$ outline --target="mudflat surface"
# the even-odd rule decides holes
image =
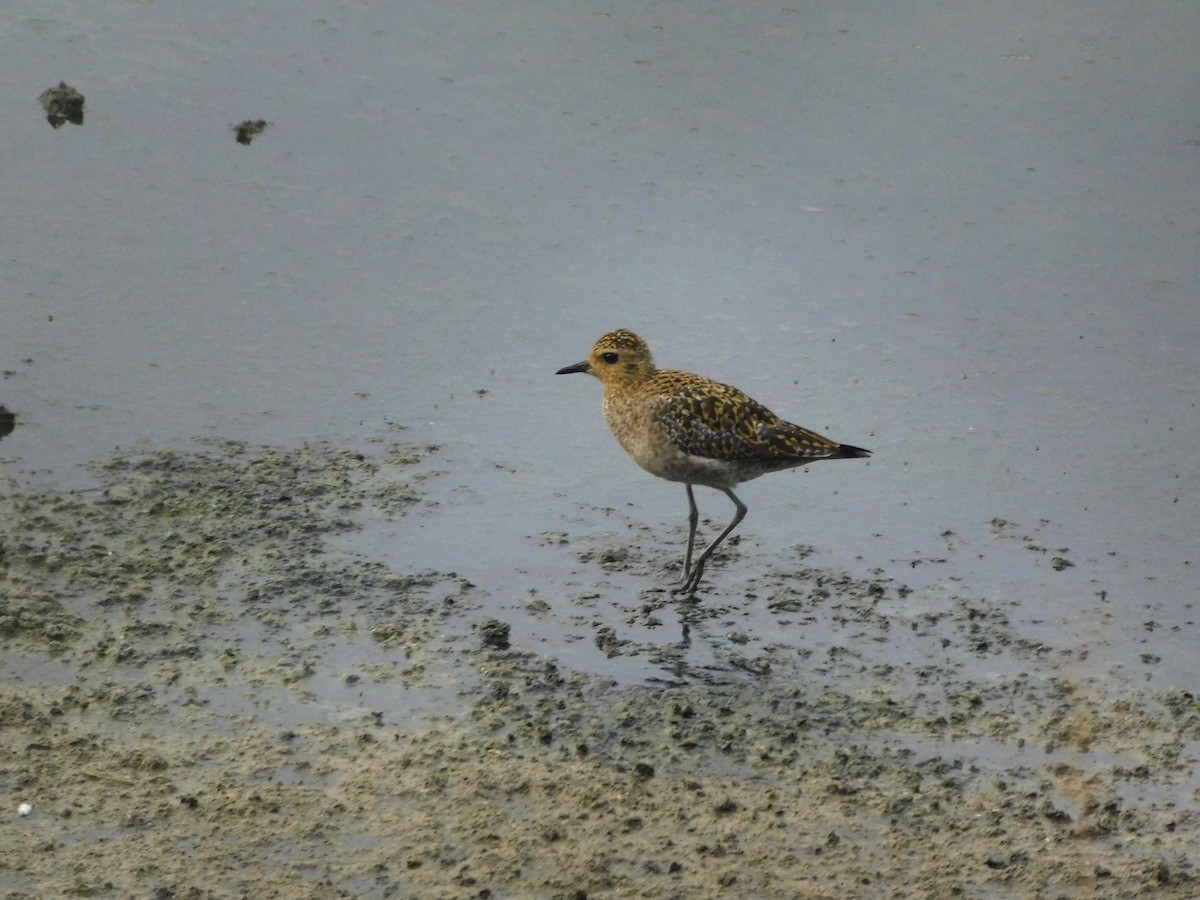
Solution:
[[[807,566],[805,547],[742,580],[732,578],[742,549],[713,562],[720,587],[689,601],[667,594],[676,548],[666,541],[596,539],[568,532],[530,537],[543,553],[571,553],[575,573],[600,589],[526,598],[521,612],[535,620],[565,605],[579,610],[574,636],[610,656],[648,659],[661,675],[628,683],[576,671],[563,655],[525,646],[488,610],[487,592],[451,571],[395,570],[338,542],[373,519],[391,520],[401,532],[439,514],[423,492],[440,448],[407,443],[399,430],[362,449],[317,443],[288,449],[228,441],[107,458],[92,465],[96,489],[16,491],[0,528],[0,632],[7,676],[0,688],[0,897],[291,897],[1195,897],[1196,755],[1200,732],[1200,699],[1190,693],[1070,677],[1071,663],[1088,645],[1048,647],[1016,636],[1001,601],[908,590],[903,567],[855,574]],[[619,609],[617,626],[587,615],[588,604]],[[642,589],[605,593],[604,583],[633,575]],[[773,632],[742,627],[748,615],[775,622]],[[888,647],[889,665],[872,658],[870,648]]]

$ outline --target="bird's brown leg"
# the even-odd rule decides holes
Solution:
[[[749,510],[731,490],[725,488],[724,493],[735,503],[736,510],[734,518],[715,540],[711,542],[700,555],[681,587],[677,589],[672,593],[694,593],[701,580],[705,563],[716,548],[736,527],[742,520]]]

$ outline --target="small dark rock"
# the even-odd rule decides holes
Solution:
[[[55,88],[49,88],[38,97],[47,115],[47,120],[51,126],[57,129],[66,122],[82,126],[84,117],[84,96],[63,81]]]
[[[481,644],[484,649],[506,650],[511,646],[509,639],[511,628],[509,624],[495,619],[488,619],[480,624],[479,631],[481,638]]]
[[[1168,884],[1172,881],[1172,874],[1169,866],[1165,860],[1160,860],[1154,867],[1151,873],[1151,877],[1154,882],[1161,885]]]
[[[233,127],[237,142],[244,145],[248,145],[260,134],[267,128],[270,123],[261,119],[256,120],[246,120]]]
[[[1047,819],[1052,822],[1067,823],[1072,822],[1072,817],[1066,812],[1057,808],[1048,800],[1043,802],[1040,812]]]
[[[0,439],[11,433],[15,429],[16,418],[16,414],[0,404]]]

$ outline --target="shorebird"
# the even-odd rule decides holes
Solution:
[[[834,441],[802,427],[783,420],[738,389],[695,374],[656,368],[648,345],[634,333],[621,329],[602,335],[587,360],[558,370],[556,374],[587,373],[598,377],[604,385],[603,413],[616,439],[643,469],[664,479],[685,484],[689,505],[689,530],[683,581],[672,593],[694,593],[701,580],[706,563],[714,551],[745,517],[748,507],[731,491],[734,486],[768,473],[793,468],[819,460],[869,457],[871,451]],[[699,514],[692,489],[695,484],[723,491],[735,506],[735,517],[692,563]]]

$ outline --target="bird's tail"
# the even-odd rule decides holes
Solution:
[[[872,452],[863,448],[850,445],[842,444],[831,454],[826,458],[831,459],[854,458],[864,458],[872,456]]]

